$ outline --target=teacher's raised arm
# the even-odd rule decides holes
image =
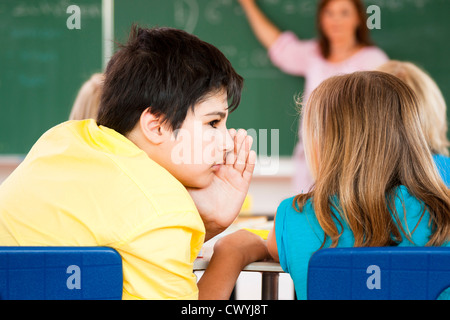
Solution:
[[[239,0],[240,3],[245,13],[253,31],[258,39],[265,48],[269,49],[274,42],[275,42],[282,32],[267,18],[256,4],[254,0]]]

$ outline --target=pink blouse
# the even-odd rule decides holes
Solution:
[[[317,40],[299,40],[294,33],[288,31],[282,33],[275,42],[269,49],[269,56],[273,64],[286,73],[305,77],[305,86],[303,94],[305,102],[313,90],[324,80],[334,75],[350,73],[357,71],[372,70],[389,60],[388,57],[380,48],[373,46],[365,47],[344,61],[337,63],[328,62],[322,55]],[[302,139],[299,130],[299,141],[294,152],[294,168],[295,170],[293,180],[294,194],[298,193],[307,192],[314,182],[309,172],[304,154]]]

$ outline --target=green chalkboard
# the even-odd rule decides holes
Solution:
[[[273,148],[271,130],[278,130],[279,148],[280,155],[291,155],[297,138],[298,118],[293,97],[303,91],[304,79],[284,74],[272,65],[265,50],[256,39],[237,0],[139,0],[127,1],[117,0],[115,4],[115,37],[123,42],[133,21],[148,27],[157,26],[170,26],[186,30],[215,45],[224,52],[235,68],[245,79],[245,88],[240,106],[229,118],[228,127],[254,129],[260,142],[267,138],[270,153]],[[381,29],[373,29],[371,33],[374,40],[392,59],[408,60],[416,63],[425,69],[434,77],[447,99],[450,99],[450,44],[447,40],[450,29],[450,0],[366,0],[364,5],[378,5],[381,13]],[[315,17],[318,0],[258,0],[258,4],[267,16],[282,30],[292,30],[301,38],[308,39],[316,36]]]
[[[73,101],[80,86],[92,73],[100,71],[102,62],[101,40],[101,0],[83,0],[73,2],[81,7],[82,24],[80,30],[67,30],[66,23],[68,16],[66,9],[72,2],[68,0],[0,0],[0,39],[2,46],[0,53],[0,154],[25,154],[37,138],[50,127],[67,119]],[[229,118],[228,127],[251,129],[257,139],[256,148],[260,154],[275,152],[278,145],[280,155],[291,155],[296,142],[298,118],[293,97],[303,91],[304,79],[285,74],[272,65],[265,50],[256,39],[237,0],[114,0],[114,39],[121,43],[126,40],[131,26],[135,22],[147,27],[160,26],[170,26],[186,30],[215,45],[224,52],[236,69],[246,79],[241,105]],[[450,99],[450,44],[447,40],[450,29],[450,0],[365,0],[365,6],[376,5],[381,9],[381,29],[371,31],[373,39],[392,59],[412,61],[427,70],[436,81],[443,92],[446,99]],[[315,37],[315,19],[317,0],[257,0],[263,11],[281,30],[292,30],[301,38],[307,39]],[[259,147],[265,145],[264,138],[268,141],[268,152]]]
[[[71,2],[54,0],[0,0],[0,7],[0,154],[26,154],[37,139],[47,130],[53,126],[68,119],[73,102],[82,83],[88,79],[92,73],[101,71],[102,65],[102,28],[101,0],[84,0],[76,2],[80,9],[81,24],[79,29],[68,29],[66,21],[72,15],[66,11]]]

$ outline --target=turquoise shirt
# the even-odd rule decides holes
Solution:
[[[283,201],[278,208],[275,223],[275,232],[279,258],[281,266],[285,272],[289,273],[294,283],[296,294],[298,299],[306,299],[306,287],[308,262],[313,253],[320,248],[324,239],[324,232],[320,226],[316,217],[310,200],[307,201],[301,213],[293,209],[293,196]],[[406,187],[400,186],[397,190],[395,205],[405,231],[412,231],[418,223],[423,210],[423,204],[414,197],[408,193]],[[411,237],[414,243],[413,245],[405,236],[399,246],[425,246],[431,233],[429,226],[428,228],[429,213],[425,212],[424,216]],[[348,226],[341,220],[344,227],[342,235],[339,239],[338,247],[352,247],[354,243],[354,237],[352,232]],[[402,202],[406,210],[406,222],[404,218]],[[331,245],[331,241],[329,238],[324,246],[327,247]],[[339,214],[333,209],[332,209],[337,216]]]
[[[450,187],[450,158],[444,155],[440,155],[436,154],[437,155],[433,155],[433,159],[443,180],[447,187]]]

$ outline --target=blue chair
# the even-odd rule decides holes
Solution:
[[[107,247],[0,247],[0,299],[7,300],[117,300],[122,298],[123,277],[122,272],[122,262],[120,254],[114,249]]]
[[[428,300],[437,299],[442,291],[450,286],[450,248],[446,247],[374,247],[370,248],[330,248],[320,250],[314,253],[309,262],[307,281],[307,298],[313,300]]]

